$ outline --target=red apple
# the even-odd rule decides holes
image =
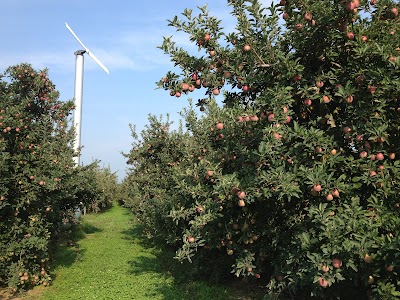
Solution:
[[[347,38],[351,40],[353,40],[355,36],[353,32],[347,32]]]
[[[374,86],[370,86],[369,85],[368,90],[371,94],[374,94],[376,91],[376,87]]]
[[[247,52],[251,50],[251,46],[247,44],[245,46],[244,44],[243,51]]]
[[[238,193],[237,191],[237,195],[239,199],[244,199],[246,195],[247,194],[243,191],[239,191]]]
[[[270,114],[268,117],[268,121],[272,123],[274,119],[274,114]]]
[[[327,288],[328,286],[328,281],[321,277],[319,280],[319,285],[324,288]]]
[[[309,106],[313,105],[312,104],[312,100],[310,99],[306,99],[303,101],[304,105]]]
[[[335,188],[334,190],[333,188],[332,195],[337,198],[341,195],[340,194],[339,190]]]
[[[335,268],[339,268],[341,267],[343,263],[341,259],[339,258],[334,258],[333,260],[332,258],[332,263]]]
[[[216,128],[219,130],[222,130],[224,128],[224,124],[220,122],[216,124]]]

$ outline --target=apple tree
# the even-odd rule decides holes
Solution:
[[[57,239],[63,236],[63,224],[75,222],[74,211],[80,202],[89,202],[98,195],[98,190],[91,189],[94,179],[86,175],[92,166],[75,167],[73,158],[75,154],[72,145],[74,133],[69,123],[69,116],[73,107],[73,101],[62,102],[58,99],[59,95],[46,70],[36,70],[26,63],[10,67],[2,74],[0,82],[0,161],[1,178],[0,183],[0,285],[7,285],[13,289],[40,284],[47,285],[51,282],[49,264],[52,252],[54,251]]]
[[[177,259],[200,260],[202,265],[216,257],[226,257],[226,272],[246,277],[265,278],[271,297],[290,295],[303,299],[335,299],[350,295],[357,299],[392,299],[400,296],[398,269],[400,264],[399,245],[400,205],[399,196],[399,115],[400,111],[399,46],[400,28],[398,14],[399,2],[390,0],[369,1],[347,0],[338,1],[284,0],[267,7],[259,1],[227,1],[238,24],[232,33],[224,32],[220,20],[210,15],[206,7],[199,7],[199,14],[186,8],[182,19],[175,17],[167,24],[187,34],[189,40],[198,46],[198,53],[193,53],[176,45],[172,37],[166,37],[160,48],[170,57],[176,68],[165,75],[157,84],[175,98],[188,95],[195,90],[204,90],[205,97],[197,100],[200,116],[190,107],[183,112],[187,131],[168,133],[167,140],[177,134],[177,143],[164,143],[165,135],[153,134],[157,126],[152,125],[142,133],[143,143],[132,149],[130,157],[141,157],[128,178],[137,188],[135,195],[139,200],[140,217],[146,216],[145,224],[152,233],[177,247]],[[215,96],[223,97],[221,106],[216,105]],[[162,145],[149,154],[149,145]],[[151,170],[148,178],[140,177]]]

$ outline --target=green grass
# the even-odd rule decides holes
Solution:
[[[143,238],[141,226],[134,222],[128,210],[118,206],[113,206],[108,212],[92,215],[86,215],[80,228],[77,246],[73,247],[61,246],[54,259],[53,285],[46,287],[38,287],[28,293],[25,299],[49,300],[78,299],[146,299],[187,300],[234,299],[262,299],[260,293],[253,290],[239,290],[231,286],[214,285],[206,282],[189,280],[184,274],[188,264],[181,265],[172,259],[174,253],[154,247]],[[254,297],[248,297],[247,294],[254,294]]]

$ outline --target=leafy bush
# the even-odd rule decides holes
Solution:
[[[238,276],[264,278],[268,281],[269,297],[274,299],[288,295],[300,299],[335,299],[349,297],[360,299],[393,299],[400,295],[398,268],[400,264],[399,245],[399,134],[399,41],[398,2],[389,0],[375,1],[280,1],[279,5],[264,8],[259,1],[228,1],[238,22],[234,33],[223,33],[219,20],[210,16],[205,6],[195,17],[190,9],[183,11],[184,21],[176,17],[168,24],[188,34],[190,40],[198,45],[199,55],[194,55],[175,45],[171,38],[165,38],[161,48],[181,70],[181,75],[169,71],[158,84],[173,96],[179,97],[196,89],[204,88],[207,97],[196,102],[204,116],[198,117],[192,106],[183,112],[187,130],[168,131],[169,123],[150,117],[150,125],[141,133],[141,139],[133,132],[136,144],[128,155],[133,166],[125,184],[132,186],[133,202],[139,217],[146,226],[149,233],[177,247],[176,258],[197,261],[204,266],[222,256],[226,273],[232,272]],[[223,91],[223,104],[220,108],[212,98]]]

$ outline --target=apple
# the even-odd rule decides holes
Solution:
[[[332,195],[337,198],[341,195],[340,194],[339,190],[335,188],[334,190],[333,188]]]
[[[319,88],[322,88],[324,86],[324,82],[319,80],[316,82],[316,86]]]
[[[398,9],[395,7],[391,8],[390,10],[394,17],[397,17],[398,15]]]
[[[312,100],[310,99],[306,99],[303,101],[304,105],[309,106],[313,105],[312,104]]]
[[[311,12],[306,12],[304,15],[304,20],[308,22],[312,20],[312,16]]]
[[[349,127],[344,127],[343,130],[347,135],[349,133],[353,130]]]
[[[394,160],[395,158],[395,153],[389,153],[388,157],[390,158],[388,159]]]
[[[274,119],[274,114],[270,114],[268,117],[268,121],[272,123]]]
[[[329,266],[323,264],[321,267],[321,270],[325,273],[329,272],[330,269]]]
[[[330,102],[331,100],[329,96],[325,95],[322,97],[324,103],[326,103],[326,104]]]
[[[343,263],[341,259],[339,258],[334,258],[333,260],[332,258],[332,263],[335,268],[339,268],[341,267]]]
[[[328,286],[328,281],[321,277],[319,280],[319,285],[324,288],[327,288]]]
[[[331,201],[333,200],[333,195],[332,194],[328,194],[327,196],[326,194],[326,200]]]
[[[208,34],[205,34],[203,39],[205,40],[203,41],[209,41],[211,38],[210,34],[206,33]]]
[[[301,80],[302,78],[302,76],[300,75],[296,75],[293,79],[294,82],[297,82]]]
[[[278,133],[274,132],[276,133],[273,133],[273,137],[277,140],[281,140],[282,138],[282,136]]]
[[[237,195],[239,199],[244,199],[246,195],[247,194],[243,191],[239,191],[238,193],[237,191]]]
[[[376,87],[374,86],[368,86],[368,91],[372,94],[374,94],[376,91]]]
[[[38,183],[43,186],[44,184],[45,186],[45,180],[44,182],[43,180]]]
[[[322,148],[318,146],[314,148],[314,152],[320,154],[323,152]]]
[[[320,192],[322,190],[322,186],[319,184],[314,184],[313,189],[315,192]]]
[[[175,95],[178,99],[181,95],[181,92],[176,92]]]
[[[363,42],[367,42],[368,39],[367,36],[363,36],[365,35],[361,36],[362,43]]]
[[[300,23],[297,23],[295,26],[295,30],[299,31],[302,30],[304,25]]]
[[[352,103],[354,98],[353,97],[351,94],[350,97],[349,95],[346,99],[346,102],[350,104],[351,103]]]
[[[282,14],[282,18],[285,20],[288,19],[289,16],[287,12],[285,12]]]
[[[195,238],[193,236],[189,236],[188,238],[188,242],[190,243],[194,243],[195,242]]]
[[[245,205],[245,201],[243,199],[239,199],[238,202],[238,206],[240,207],[244,207]]]
[[[207,176],[210,177],[212,177],[214,173],[213,171],[209,170],[207,172]]]
[[[376,159],[379,160],[384,160],[384,155],[381,153],[377,153],[376,155]]]
[[[189,89],[189,84],[187,83],[182,83],[181,87],[183,91],[184,90],[185,91]]]
[[[220,122],[219,121],[216,125],[216,127],[218,130],[222,130],[224,128],[224,124]]]
[[[355,36],[353,32],[347,32],[347,34],[346,34],[348,39],[351,40],[353,40]]]
[[[216,89],[213,89],[212,93],[214,94],[212,95],[219,95],[220,94],[220,90],[218,88],[214,88]]]
[[[243,46],[243,51],[247,52],[251,50],[251,46],[247,44]]]
[[[253,116],[250,116],[250,120],[254,122],[258,121],[259,120],[258,116],[255,115],[251,115]]]
[[[246,92],[249,90],[249,86],[248,85],[244,85],[242,88],[243,91]]]
[[[363,259],[366,263],[371,263],[372,261],[372,256],[371,256],[367,253],[366,253]]]
[[[332,155],[336,155],[337,154],[337,150],[336,149],[332,149],[331,152]]]
[[[374,277],[370,275],[368,278],[368,283],[372,285],[374,282]]]

